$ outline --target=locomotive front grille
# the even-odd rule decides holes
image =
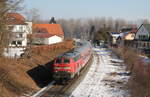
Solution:
[[[66,79],[67,80],[71,78],[71,74],[69,72],[65,71],[57,71],[59,72],[55,72],[53,77],[54,77],[55,80],[62,80]]]

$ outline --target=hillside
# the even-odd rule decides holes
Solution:
[[[0,97],[16,97],[20,96],[24,94],[32,93],[38,90],[46,85],[51,79],[51,63],[56,56],[73,48],[73,44],[72,41],[66,41],[64,42],[48,46],[32,46],[28,54],[22,58],[18,59],[13,59],[1,57],[0,60]]]

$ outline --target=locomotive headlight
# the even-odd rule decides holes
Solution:
[[[65,69],[71,69],[71,67],[62,67]]]
[[[61,69],[61,67],[54,67],[54,69]]]
[[[71,69],[71,67],[54,67],[54,69]]]

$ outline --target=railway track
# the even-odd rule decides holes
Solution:
[[[93,56],[91,56],[91,57],[85,68],[82,69],[79,76],[75,76],[75,78],[71,80],[69,81],[71,82],[67,82],[69,83],[65,85],[61,85],[55,84],[45,93],[40,97],[69,97],[72,92],[84,78],[88,71],[91,65],[93,60]]]

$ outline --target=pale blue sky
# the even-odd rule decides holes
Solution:
[[[129,20],[143,19],[145,18],[150,19],[150,0],[25,0],[26,9],[27,8],[35,8],[39,10],[41,15],[43,19],[48,19],[53,16],[57,18],[67,18],[65,19],[72,18],[86,18],[101,17],[105,16],[106,17],[121,18]]]

